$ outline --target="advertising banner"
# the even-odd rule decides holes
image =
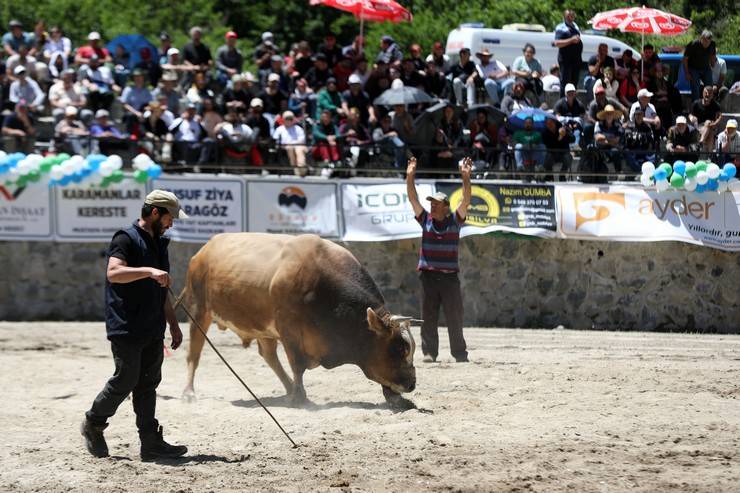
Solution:
[[[519,234],[543,237],[556,237],[557,228],[554,187],[550,185],[530,184],[502,184],[480,183],[472,186],[472,199],[467,213],[466,224],[461,230],[461,236],[480,234],[496,231],[507,231]],[[436,182],[436,188],[449,196],[451,209],[455,211],[462,201],[462,183]]]
[[[740,251],[740,193],[695,193],[675,191],[658,192],[635,187],[611,187],[557,186],[558,215],[560,223],[560,233],[563,238],[626,241],[681,241],[731,251]]]
[[[248,221],[249,231],[292,234],[312,233],[325,237],[335,238],[339,237],[337,186],[334,182],[314,183],[307,181],[286,181],[256,180],[248,182]]]
[[[51,195],[48,185],[35,183],[22,187],[17,187],[13,185],[0,185],[0,240],[53,240],[53,227]]]
[[[421,228],[416,220],[406,192],[406,185],[402,183],[346,183],[341,185],[344,220],[344,241],[377,241],[419,237],[421,233]],[[417,183],[416,188],[420,201],[424,202],[426,197],[434,193],[434,186],[430,183]]]
[[[112,184],[105,188],[81,188],[70,186],[54,188],[56,239],[62,241],[109,241],[116,231],[130,225],[139,218],[146,194],[145,186],[130,179],[119,183]]]
[[[176,241],[206,243],[213,235],[226,232],[242,232],[247,230],[244,210],[246,183],[241,177],[204,175],[192,176],[172,176],[165,175],[151,181],[150,190],[163,189],[174,193],[178,198],[183,209],[190,218],[176,221],[166,235]]]

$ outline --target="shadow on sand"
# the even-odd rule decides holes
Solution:
[[[300,408],[310,411],[319,411],[340,408],[360,409],[371,410],[390,410],[395,413],[413,410],[426,414],[433,414],[432,410],[417,408],[412,402],[405,399],[406,405],[401,407],[389,405],[387,402],[379,403],[348,401],[327,402],[322,404],[318,404],[308,401],[301,405],[297,406],[292,403],[287,395],[281,396],[265,397],[260,399],[266,407]],[[256,400],[239,400],[231,401],[232,405],[247,408],[256,408],[260,407]]]

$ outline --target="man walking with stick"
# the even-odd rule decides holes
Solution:
[[[155,417],[156,389],[161,380],[161,366],[163,362],[163,344],[165,325],[169,324],[173,350],[180,346],[183,337],[173,308],[168,297],[168,289],[170,285],[168,247],[169,239],[162,236],[172,225],[174,220],[187,218],[174,194],[161,190],[155,190],[146,196],[140,218],[129,227],[115,233],[108,249],[105,296],[106,330],[115,364],[115,372],[95,399],[81,426],[87,449],[94,457],[107,457],[109,453],[103,434],[108,419],[114,415],[119,405],[131,394],[141,444],[140,453],[142,460],[179,457],[188,452],[185,446],[171,445],[163,440],[162,429]]]
[[[461,203],[455,212],[451,213],[449,200],[446,194],[438,192],[426,198],[430,203],[431,212],[427,212],[419,201],[415,185],[416,160],[412,157],[408,162],[406,179],[408,199],[412,206],[416,218],[423,230],[419,261],[417,268],[420,274],[422,293],[422,313],[423,323],[421,329],[423,362],[435,362],[438,354],[438,321],[440,304],[444,309],[448,330],[451,353],[457,362],[468,362],[468,357],[463,332],[463,311],[462,296],[459,278],[458,251],[460,229],[464,223],[471,198],[471,189],[470,176],[472,168],[472,161],[468,156],[459,164],[463,182],[463,197]]]

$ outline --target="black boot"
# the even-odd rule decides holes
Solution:
[[[109,456],[108,448],[102,431],[107,428],[108,424],[97,424],[93,423],[86,418],[82,423],[80,430],[85,439],[87,449],[93,457],[101,458]]]
[[[143,461],[149,461],[161,458],[174,458],[179,457],[187,453],[187,447],[180,445],[171,445],[163,440],[163,428],[160,426],[156,432],[153,432],[140,436],[141,442],[140,456]]]

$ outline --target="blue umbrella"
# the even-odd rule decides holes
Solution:
[[[524,121],[529,118],[532,118],[534,122],[534,128],[537,130],[545,130],[545,122],[547,119],[551,119],[557,122],[557,118],[553,114],[537,108],[525,108],[517,111],[508,118],[508,121],[511,127],[517,129],[524,129]]]
[[[116,46],[121,45],[130,56],[130,67],[133,68],[142,60],[140,53],[140,48],[149,48],[152,60],[157,60],[157,47],[147,40],[143,35],[137,34],[129,34],[127,35],[120,35],[111,40],[106,46],[106,47],[112,56],[115,52]]]

